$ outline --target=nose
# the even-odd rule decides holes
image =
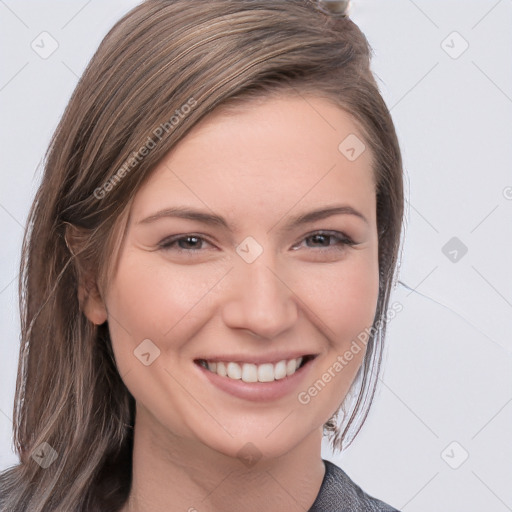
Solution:
[[[227,289],[225,290],[226,298],[222,311],[223,322],[230,328],[248,330],[262,338],[274,339],[294,325],[298,317],[297,302],[294,294],[286,282],[286,275],[276,267],[272,258],[266,258],[262,255],[251,264],[240,260],[231,274]]]

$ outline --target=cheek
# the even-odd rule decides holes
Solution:
[[[150,264],[144,254],[125,254],[119,264],[115,279],[111,283],[106,300],[109,317],[108,322],[113,351],[119,373],[126,386],[139,405],[150,411],[158,421],[180,435],[186,435],[192,427],[186,423],[197,415],[202,416],[187,390],[192,388],[194,382],[188,380],[188,365],[192,364],[190,354],[194,347],[190,341],[211,315],[211,292],[229,269],[193,266],[176,266],[154,257]],[[192,392],[194,396],[200,396],[200,390]],[[145,354],[149,354],[145,361]]]
[[[348,260],[317,272],[304,281],[305,288],[303,292],[308,299],[308,304],[322,322],[324,333],[329,342],[326,355],[323,360],[321,373],[328,372],[336,374],[336,386],[330,387],[334,396],[347,391],[364,358],[369,333],[374,320],[378,300],[379,284],[378,252],[368,250]]]
[[[207,302],[209,293],[225,272],[221,269],[206,269],[202,271],[195,265],[174,266],[164,261],[151,264],[141,255],[127,253],[121,260],[115,279],[111,284],[106,301],[109,314],[109,327],[116,359],[126,366],[132,363],[133,351],[144,339],[151,339],[162,353],[171,350],[178,350],[193,333],[193,329],[199,326],[198,320]]]
[[[364,359],[369,332],[373,322],[377,305],[379,286],[378,257],[377,252],[368,250],[357,254],[352,258],[331,266],[318,267],[302,279],[301,294],[308,299],[304,301],[312,311],[311,318],[317,317],[316,324],[321,329],[327,340],[324,352],[318,360],[314,374],[297,393],[297,400],[303,409],[303,417],[309,419],[312,428],[320,426],[338,409],[345,398]]]
[[[351,259],[322,267],[317,267],[309,273],[305,273],[301,281],[301,297],[311,310],[322,322],[325,328],[324,333],[339,350],[362,331],[372,325],[377,305],[379,286],[378,255],[372,251],[366,251],[365,254],[357,254]]]

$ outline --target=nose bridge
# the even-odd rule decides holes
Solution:
[[[232,272],[228,295],[224,308],[223,315],[226,325],[232,328],[242,328],[253,332],[263,337],[274,338],[284,331],[290,328],[297,319],[297,311],[292,291],[285,284],[286,280],[279,268],[274,254],[269,251],[264,251],[250,263],[242,257],[236,262],[234,271]]]

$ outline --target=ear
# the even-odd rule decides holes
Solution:
[[[102,297],[96,282],[90,282],[83,284],[79,283],[78,295],[80,307],[88,319],[93,323],[97,325],[103,324],[108,319],[106,308]]]
[[[80,308],[88,319],[96,325],[101,325],[107,320],[108,316],[105,304],[95,276],[91,269],[84,252],[88,238],[88,235],[82,230],[68,223],[67,222],[64,236],[67,247],[73,256],[78,278],[78,288],[77,292]]]

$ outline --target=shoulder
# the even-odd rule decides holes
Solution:
[[[340,468],[328,460],[323,460],[326,468],[324,479],[318,495],[313,505],[308,512],[399,512],[398,510],[380,500],[369,495],[363,490]]]

